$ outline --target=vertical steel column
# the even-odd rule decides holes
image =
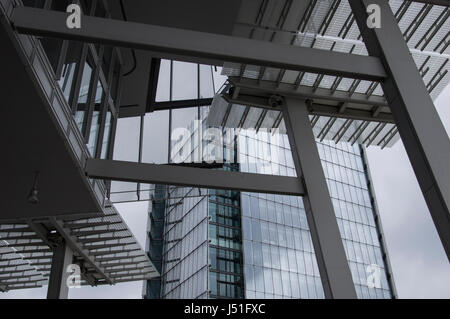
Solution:
[[[345,252],[327,185],[309,118],[306,101],[286,98],[283,107],[283,114],[297,175],[305,185],[306,194],[303,198],[306,214],[311,234],[326,299],[337,298],[356,298],[357,296]]]
[[[73,257],[73,252],[62,238],[61,240],[53,249],[53,253],[51,269],[48,286],[47,299],[68,299],[68,292],[67,279],[69,275],[67,271],[67,266],[72,263]]]
[[[450,259],[450,172],[448,164],[450,160],[450,141],[429,94],[426,88],[395,18],[387,1],[381,0],[349,0],[352,9],[368,51],[370,55],[379,57],[384,65],[389,78],[381,84],[387,100],[395,119],[398,129],[418,181],[448,258]],[[366,9],[369,4],[377,4],[381,9],[381,29],[368,29],[367,24],[368,15]]]

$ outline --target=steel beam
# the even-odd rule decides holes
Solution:
[[[297,182],[305,185],[306,194],[303,198],[306,214],[325,295],[327,299],[336,298],[356,299],[356,293],[337,222],[320,159],[316,143],[309,118],[306,101],[295,99],[286,98],[283,107],[283,113],[297,176],[301,176]]]
[[[281,83],[277,84],[277,82],[235,77],[228,77],[229,81],[233,84],[234,87],[239,88],[245,92],[261,92],[281,95],[306,99],[314,99],[349,103],[354,104],[359,104],[363,105],[387,107],[388,105],[384,97],[374,95],[368,96],[365,94],[354,92],[353,94],[349,94],[349,92],[322,88],[315,88],[311,86],[300,85],[285,83]]]
[[[388,123],[395,124],[394,119],[391,113],[383,112],[376,114],[370,109],[365,109],[353,106],[355,105],[347,106],[342,112],[340,104],[333,105],[318,103],[311,100],[308,110],[311,115],[316,115],[348,119],[368,121]],[[245,105],[260,108],[271,110],[281,110],[270,105],[269,105],[267,96],[261,96],[242,94],[240,93],[236,99],[232,99],[230,95],[226,94],[221,95],[226,102],[233,104]]]
[[[278,44],[270,42],[180,29],[86,16],[82,17],[82,29],[69,29],[66,25],[67,13],[59,12],[28,7],[15,7],[11,20],[16,30],[22,33],[104,44],[146,50],[159,53],[160,57],[166,57],[171,54],[188,57],[191,62],[193,58],[215,60],[217,65],[221,65],[225,62],[232,62],[265,66],[291,70],[302,71],[378,81],[386,78],[386,73],[378,58],[289,45]]]
[[[73,253],[72,251],[64,240],[61,240],[61,242],[53,248],[53,254],[50,275],[48,285],[47,299],[68,299],[68,294],[69,288],[67,284],[67,281],[69,274],[67,271],[67,267],[72,263],[73,259]]]
[[[450,156],[450,141],[448,136],[411,55],[389,5],[385,0],[349,0],[350,4],[368,51],[371,55],[379,57],[383,62],[390,78],[381,83],[395,120],[402,140],[441,240],[450,261],[450,171],[448,167]],[[366,7],[370,4],[378,4],[381,9],[381,29],[368,29],[366,22],[367,18]]]
[[[304,195],[304,189],[297,179],[293,177],[235,172],[169,165],[163,165],[120,161],[112,160],[88,159],[85,170],[88,177],[101,179],[121,181],[182,186],[189,186],[205,188],[248,191],[249,192],[279,194],[300,196]]]

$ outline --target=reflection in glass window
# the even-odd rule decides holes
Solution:
[[[97,86],[97,88],[93,108],[92,120],[90,129],[88,145],[87,146],[91,156],[95,157],[97,148],[97,143],[99,134],[99,130],[101,122],[101,111],[103,94],[104,90],[100,80]]]
[[[111,133],[112,126],[113,122],[112,112],[108,109],[107,114],[106,112],[105,126],[102,144],[102,146],[100,158],[102,159],[106,159],[108,155],[109,149],[109,144]]]
[[[88,106],[87,103],[92,74],[93,70],[92,65],[89,61],[91,60],[89,58],[85,63],[83,70],[82,78],[80,88],[78,99],[78,106],[75,115],[75,119],[78,127],[81,132],[83,132],[83,129]]]

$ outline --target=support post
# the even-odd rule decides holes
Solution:
[[[348,0],[369,53],[369,54],[380,58],[388,74],[388,79],[380,83],[392,112],[402,140],[420,186],[426,202],[447,256],[450,261],[450,172],[448,165],[450,158],[450,140],[441,121],[430,96],[413,59],[392,11],[387,1],[381,0]],[[381,9],[381,29],[369,29],[366,22],[368,17],[366,9],[369,4],[377,4]]]
[[[57,245],[53,248],[53,253],[51,269],[49,281],[48,286],[47,299],[68,299],[68,292],[67,279],[69,275],[67,271],[67,266],[72,263],[73,257],[73,252],[62,238]]]
[[[357,296],[345,252],[333,207],[312,129],[305,100],[286,98],[283,107],[283,114],[295,166],[299,182],[304,184],[306,194],[303,198],[305,209],[314,247],[325,296],[328,299],[334,298],[341,299],[355,299]]]

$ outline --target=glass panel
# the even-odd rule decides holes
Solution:
[[[113,123],[113,119],[111,111],[108,109],[105,121],[105,127],[102,144],[101,155],[101,159],[106,159],[108,155],[109,149],[109,145],[112,127]]]
[[[93,64],[89,56],[84,65],[80,89],[78,100],[78,105],[77,110],[75,114],[75,119],[80,131],[83,132],[83,130],[86,114],[87,116],[87,104],[92,75],[93,69]]]
[[[209,98],[213,97],[215,92],[214,91],[213,78],[212,67],[208,65],[200,65],[200,94],[199,98]]]
[[[197,64],[177,61],[173,61],[173,75],[172,100],[177,100],[194,99],[198,98],[198,68]]]
[[[78,42],[70,41],[67,52],[66,57],[62,70],[61,77],[58,81],[58,83],[62,91],[67,102],[69,102],[72,91],[75,71],[78,63],[81,56],[82,44]]]
[[[95,157],[97,146],[97,142],[99,134],[99,130],[101,121],[101,108],[103,99],[103,95],[104,91],[100,81],[98,81],[95,99],[93,108],[94,108],[92,116],[92,121],[91,123],[89,139],[87,147],[92,157]]]
[[[157,102],[166,101],[170,101],[170,87],[171,65],[171,61],[162,59],[161,62],[159,75],[158,80],[156,95],[155,101]]]

